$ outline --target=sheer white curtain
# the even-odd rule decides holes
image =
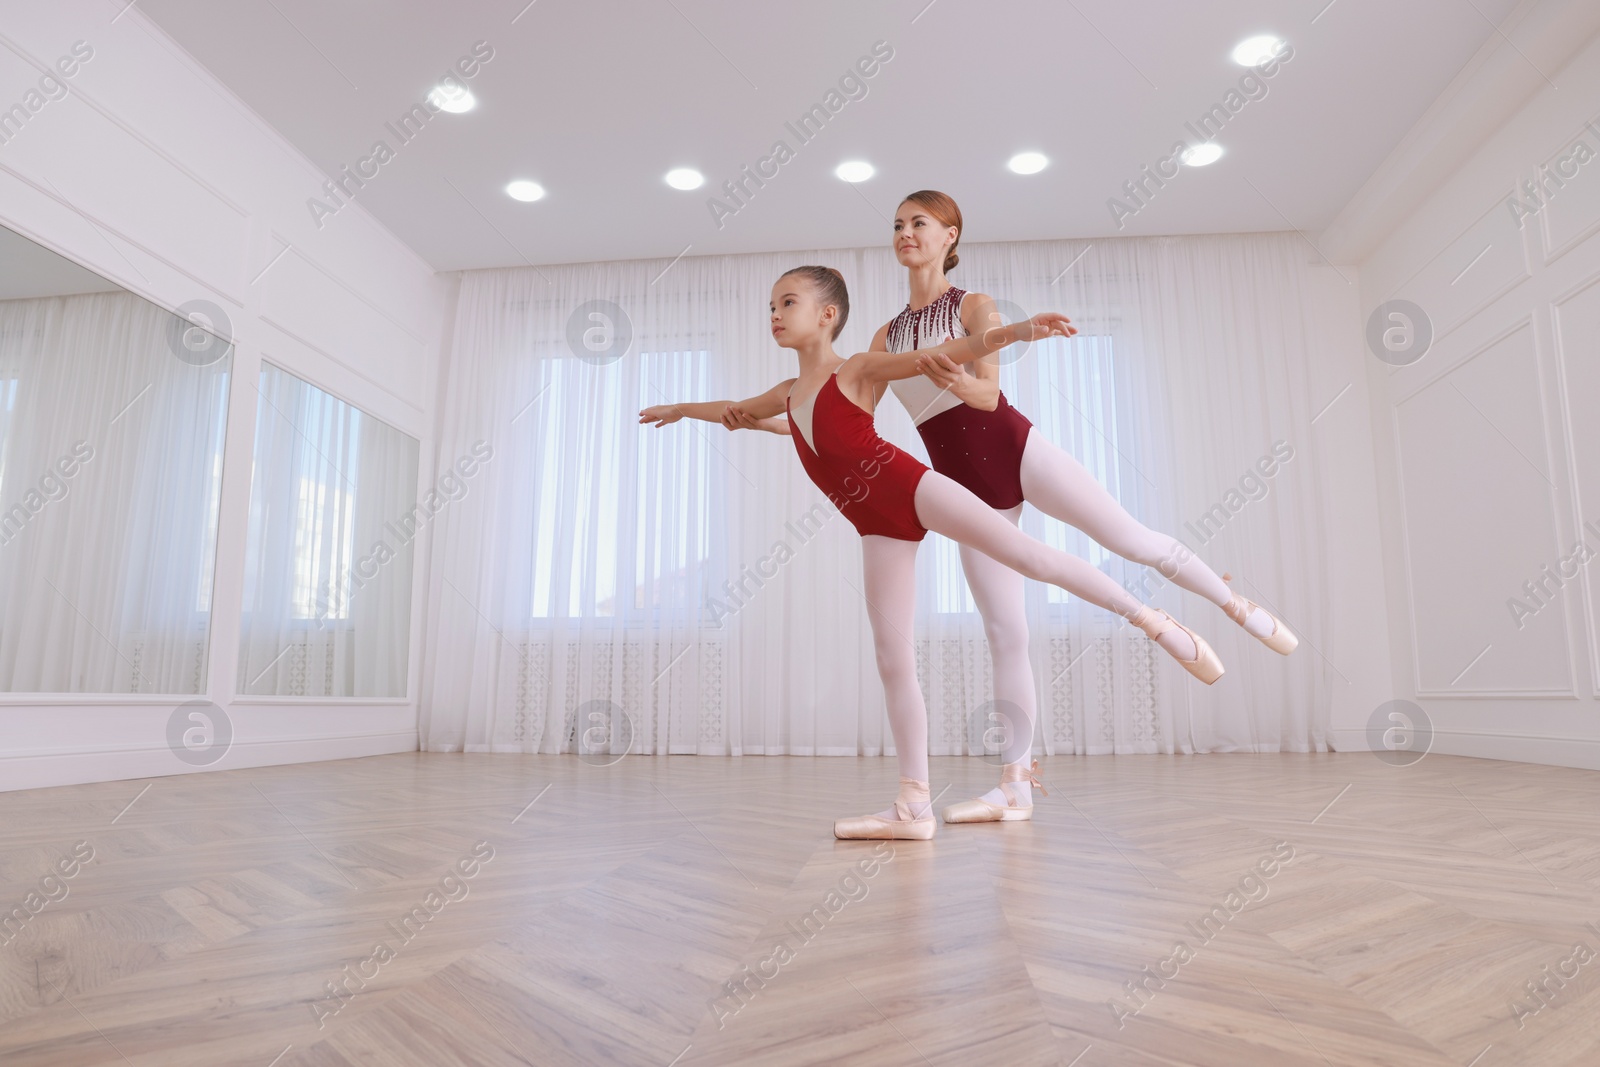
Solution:
[[[892,752],[862,599],[859,538],[803,475],[789,439],[687,421],[661,429],[638,427],[635,413],[648,403],[746,397],[794,374],[793,356],[772,344],[765,323],[770,286],[785,269],[804,262],[839,266],[852,288],[852,316],[836,348],[847,356],[907,302],[904,275],[887,250],[866,249],[471,272],[464,276],[445,396],[441,463],[491,442],[494,456],[469,494],[437,521],[430,572],[422,697],[422,747],[435,750],[849,754]],[[1326,322],[1342,313],[1344,280],[1310,262],[1297,236],[1269,236],[965,245],[953,282],[1010,301],[1023,311],[1066,310],[1083,333],[1005,355],[1002,387],[1034,424],[1087,465],[1139,519],[1180,537],[1259,602],[1272,601],[1310,643],[1320,641],[1327,579],[1317,541],[1323,489],[1306,443],[1319,364],[1329,362]],[[1115,618],[1044,587],[1029,587],[1029,609],[1043,751],[1084,753],[1324,749],[1330,679],[1316,653],[1282,660],[1245,637],[1217,609],[1029,509],[1026,530],[1087,557],[1209,636],[1229,666],[1228,686],[1205,691]],[[920,553],[917,643],[934,753],[965,752],[970,714],[990,698],[987,650],[951,544],[930,535]],[[880,431],[921,458],[925,453],[907,415],[889,398],[880,406]],[[1266,478],[1256,463],[1280,441],[1294,452]]]
[[[1219,572],[1233,572],[1235,589],[1277,612],[1302,636],[1302,648],[1288,661],[1268,652],[1205,600],[1168,583],[1156,571],[1112,557],[1078,532],[1027,508],[1022,525],[1027,532],[1087,558],[1209,639],[1229,670],[1217,687],[1198,686],[1119,620],[1073,603],[1063,614],[1051,589],[1029,586],[1031,649],[1040,688],[1040,739],[1047,752],[1325,751],[1332,690],[1343,682],[1324,654],[1332,628],[1324,536],[1328,495],[1310,423],[1343,383],[1349,357],[1336,340],[1349,334],[1351,285],[1295,234],[1274,234],[964,245],[955,283],[1012,302],[1020,312],[1064,310],[1081,330],[1071,342],[1052,340],[1006,356],[1001,385],[1040,430],[1078,458],[1141,522],[1175,536]],[[976,616],[934,616],[934,633],[958,633],[968,662],[985,662],[964,649],[983,640]],[[967,684],[950,703],[970,707],[984,689]]]
[[[238,678],[239,692],[257,695],[352,697],[400,697],[406,692],[414,522],[418,452],[415,440],[280,368],[263,362],[260,376]]]
[[[171,313],[131,294],[116,292],[0,302],[0,691],[200,694],[204,690],[229,357],[201,366],[174,354]]]

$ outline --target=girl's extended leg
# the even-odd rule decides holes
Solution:
[[[1025,499],[1045,513],[1079,529],[1107,549],[1128,560],[1156,568],[1166,579],[1225,608],[1234,596],[1222,579],[1201,559],[1170,535],[1155,532],[1138,521],[1073,457],[1034,429],[1028,435],[1021,462],[1021,481]],[[1269,614],[1258,609],[1250,612],[1243,626],[1256,637],[1271,635],[1274,623]]]
[[[1023,575],[964,543],[959,549],[964,573],[983,620],[993,666],[995,713],[1008,719],[1003,725],[1007,732],[1001,758],[1006,764],[1026,761],[1031,754],[1037,705],[1034,682],[1029,656]],[[1005,805],[1008,800],[998,787],[981,797],[992,804]],[[1022,505],[998,513],[1014,526],[1019,522]],[[1032,791],[1026,779],[1011,788],[1017,797],[1026,797]]]
[[[915,562],[919,542],[874,535],[862,536],[864,590],[872,630],[877,664],[884,689],[887,710],[902,777],[926,782],[929,777],[927,712],[917,678],[913,640],[915,597]],[[930,805],[912,805],[913,817],[922,818]],[[896,819],[894,807],[878,814],[883,819]]]
[[[973,547],[1026,576],[1054,584],[1095,605],[1114,612],[1133,622],[1145,606],[1099,569],[1081,559],[1034,540],[1014,526],[962,486],[937,472],[929,471],[923,474],[915,492],[915,507],[919,521],[926,528]],[[1154,638],[1165,651],[1181,661],[1194,661],[1200,651],[1184,629],[1175,626]]]

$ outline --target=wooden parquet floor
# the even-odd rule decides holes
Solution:
[[[603,769],[566,757],[413,754],[0,794],[0,1063],[12,1067],[296,1067],[613,1064],[683,1067],[814,1064],[1195,1067],[1600,1065],[1600,772],[1435,756],[1403,770],[1359,754],[1049,758],[1033,822],[941,827],[933,842],[834,842],[831,818],[884,807],[896,786],[892,760],[632,756]],[[995,768],[975,760],[935,759],[932,774],[941,805],[989,789]]]

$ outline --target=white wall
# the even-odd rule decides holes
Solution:
[[[69,80],[70,95],[45,104],[0,151],[0,222],[170,310],[198,297],[225,309],[237,340],[226,447],[207,697],[226,710],[235,732],[232,748],[210,770],[415,750],[417,677],[426,535],[418,541],[409,699],[326,702],[234,697],[251,458],[261,360],[270,360],[420,440],[420,481],[431,482],[438,373],[453,287],[354,203],[316,229],[305,204],[326,178],[132,6],[72,0],[47,4],[6,3],[0,35],[0,108],[9,108],[81,40],[94,51]],[[167,750],[164,731],[175,701],[127,697],[0,697],[0,789],[179,773],[190,770]]]
[[[1419,361],[1398,368],[1368,357],[1368,383],[1376,452],[1395,695],[1421,704],[1435,731],[1434,752],[1600,768],[1600,422],[1600,39],[1593,35],[1597,9],[1586,5],[1534,4],[1519,56],[1506,50],[1498,74],[1491,63],[1452,89],[1452,102],[1508,93],[1536,78],[1520,107],[1477,140],[1432,191],[1402,213],[1360,266],[1363,322],[1388,300],[1407,299],[1421,307],[1435,331],[1432,346]],[[1581,140],[1593,156],[1533,214],[1519,219],[1508,201]],[[1581,540],[1595,556],[1531,618],[1514,619],[1510,599],[1536,607],[1523,585],[1571,554]],[[1343,747],[1360,747],[1365,723],[1348,718],[1334,722]]]

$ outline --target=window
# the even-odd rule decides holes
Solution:
[[[658,431],[638,434],[638,459],[634,610],[659,612],[663,607],[690,599],[699,604],[698,573],[711,557],[711,451],[703,439],[708,424],[697,423],[685,428],[697,438],[675,440]],[[707,380],[709,352],[646,354],[636,409],[660,402],[658,391],[669,396],[700,396]],[[663,511],[657,504],[669,494],[681,501],[680,506]],[[676,466],[686,447],[689,462]]]
[[[1119,447],[1112,338],[1104,335],[1080,335],[1070,339],[1053,337],[1037,343],[1024,359],[1001,367],[1000,386],[1009,399],[1027,396],[1024,413],[1041,434],[1075,456],[1099,483],[1117,496]],[[934,539],[934,612],[945,614],[975,613],[977,609],[965,581],[957,545],[946,538]],[[1104,569],[1112,554],[1085,535],[1054,519],[1045,519],[1042,539],[1052,547],[1081,556],[1093,565]],[[1052,585],[1045,587],[1048,604],[1064,604],[1072,598],[1066,591]]]
[[[538,495],[534,506],[535,564],[533,571],[532,612],[535,617],[613,616],[617,584],[618,495],[604,488],[622,485],[618,449],[624,412],[621,364],[597,368],[580,360],[560,358],[543,361],[549,377],[541,392],[558,400],[543,410],[543,431],[535,445],[538,467]],[[561,568],[557,561],[558,543],[570,534],[570,557]],[[567,579],[566,603],[557,602],[558,573]]]
[[[700,574],[713,553],[712,505],[722,494],[712,478],[712,462],[704,425],[687,420],[668,430],[640,430],[636,413],[644,406],[709,396],[710,352],[703,350],[652,352],[600,367],[572,358],[544,360],[546,393],[567,399],[569,406],[545,408],[533,442],[538,484],[534,503],[531,614],[534,618],[607,618],[660,623],[678,605],[691,606],[696,619],[702,602]]]

